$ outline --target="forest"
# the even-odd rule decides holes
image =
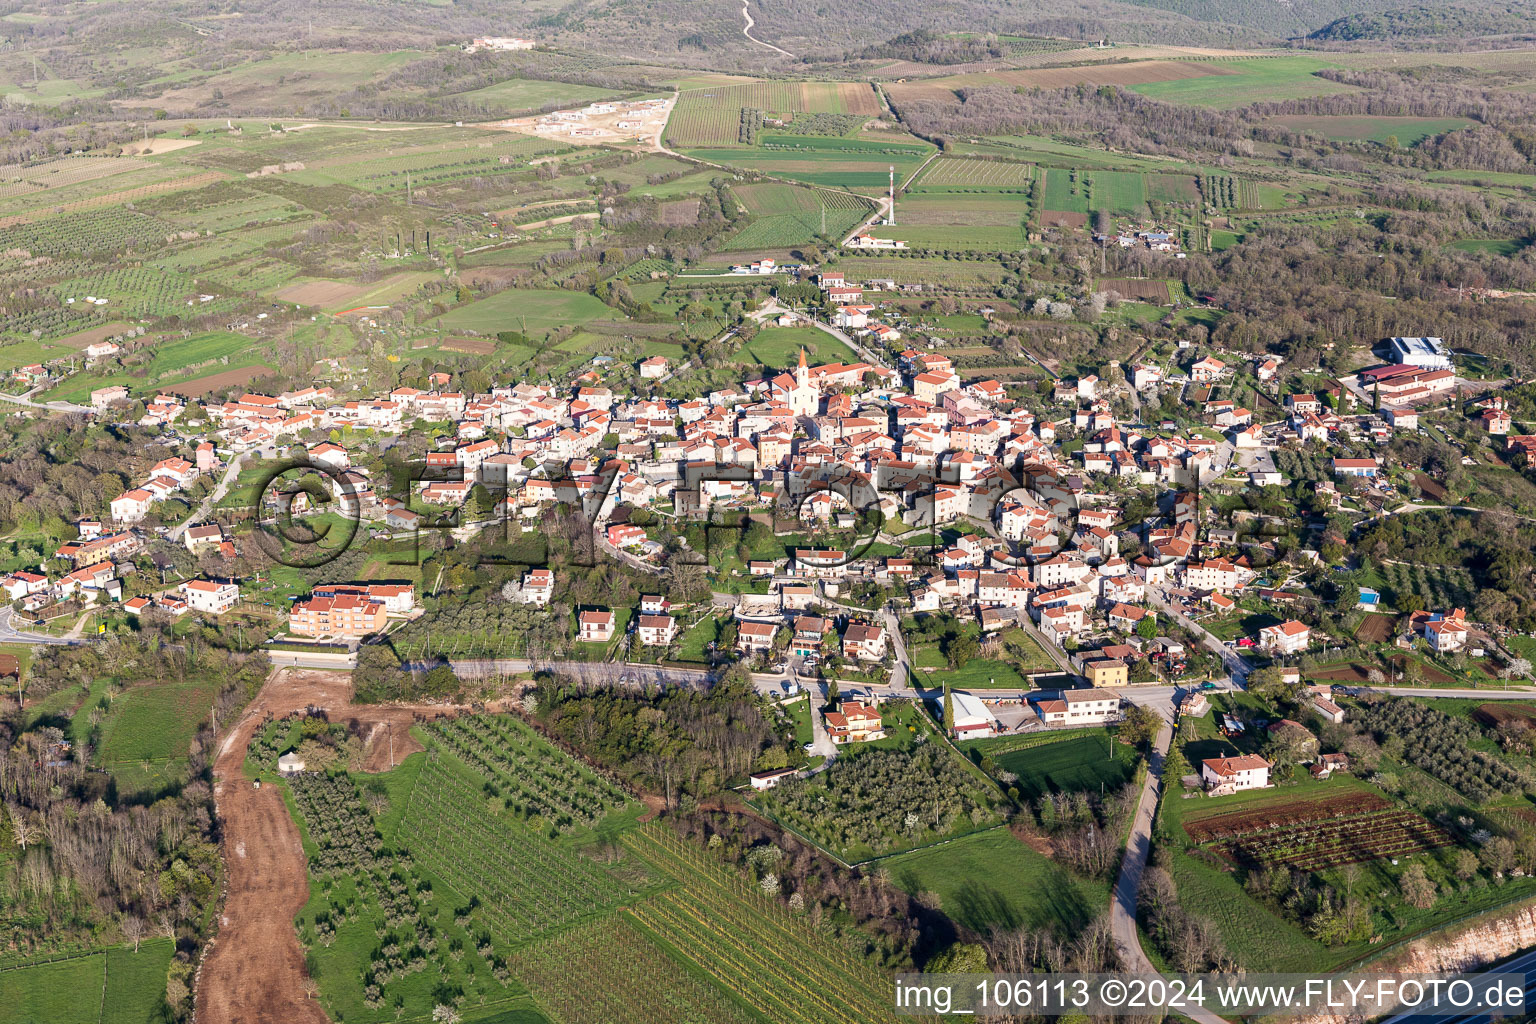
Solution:
[[[51,714],[29,723],[14,702],[0,722],[0,806],[4,827],[4,855],[0,857],[0,941],[7,952],[27,954],[164,936],[177,944],[167,990],[178,1016],[188,1011],[192,970],[199,948],[209,938],[220,873],[209,760],[213,734],[206,720],[198,727],[185,784],[149,798],[123,798],[111,774],[93,766],[90,743],[70,744],[71,722]],[[265,656],[235,656],[214,647],[189,651],[114,637],[92,647],[63,649],[34,668],[35,694],[117,673],[116,679],[144,678],[168,685],[198,674],[223,679],[214,701],[215,712],[230,720],[257,690],[267,671]]]

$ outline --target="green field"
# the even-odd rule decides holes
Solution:
[[[1028,198],[1021,193],[978,195],[947,192],[918,192],[899,198],[897,205],[897,225],[880,227],[879,235],[906,240],[915,248],[996,251],[1018,250],[1026,240],[1024,224],[1030,210]]]
[[[1018,746],[1017,741],[1007,738],[974,741],[963,745],[963,749],[989,757],[1003,770],[1017,774],[1021,798],[1033,800],[1048,792],[1065,792],[1116,791],[1133,777],[1138,756],[1134,748],[1122,742],[1112,742],[1108,730],[1098,728],[1061,733],[1049,733],[1036,737],[1045,741],[1030,746]]]
[[[1318,58],[1287,56],[1226,60],[1217,65],[1226,73],[1170,81],[1129,85],[1131,90],[1162,101],[1223,109],[1238,107],[1257,102],[1293,99],[1356,91],[1354,87],[1332,82],[1315,76],[1314,71],[1338,65]]]
[[[912,894],[931,893],[937,895],[939,907],[956,922],[980,933],[1017,929],[1050,930],[1067,935],[1081,928],[1108,905],[1108,894],[1104,887],[1075,878],[1068,870],[1022,843],[1005,827],[969,836],[929,849],[898,855],[879,862],[881,867],[899,887]]]
[[[1101,210],[1113,213],[1134,214],[1144,207],[1146,199],[1143,177],[1139,172],[1100,171],[1091,172],[1091,193],[1090,208],[1096,211]]]
[[[1334,141],[1368,141],[1386,145],[1394,141],[1399,147],[1409,148],[1430,137],[1465,128],[1473,122],[1463,118],[1429,118],[1378,116],[1285,115],[1274,118],[1275,123],[1299,132],[1321,135]]]
[[[739,185],[733,190],[741,204],[753,215],[753,221],[725,242],[725,250],[754,250],[794,246],[809,243],[820,235],[838,241],[868,216],[873,209],[867,201],[846,193],[774,183]]]
[[[46,400],[84,402],[93,390],[115,384],[125,384],[134,396],[152,395],[156,391],[171,388],[188,381],[245,367],[269,367],[268,356],[254,346],[252,338],[226,331],[217,331],[195,335],[190,338],[155,342],[148,350],[147,373],[141,377],[121,371],[99,374],[93,371],[78,373],[45,393]]]
[[[739,167],[810,184],[874,192],[886,188],[889,183],[889,168],[894,166],[898,182],[915,169],[932,150],[925,147],[865,140],[800,136],[765,136],[762,141],[773,148],[735,149],[697,149],[688,151],[687,155],[705,161]]]
[[[843,362],[850,360],[853,354],[845,344],[817,328],[803,327],[772,327],[761,329],[751,341],[742,346],[741,355],[762,366],[777,369],[786,369],[795,365],[800,349],[804,347],[808,359],[814,363]]]
[[[170,940],[155,939],[143,942],[136,954],[131,948],[114,948],[63,961],[0,971],[0,1014],[8,1024],[157,1024],[164,1019],[165,993],[168,969],[174,949]]]
[[[144,683],[125,690],[111,702],[103,725],[98,754],[101,763],[107,766],[131,766],[143,761],[162,762],[186,757],[199,724],[208,716],[218,684],[217,680],[195,679],[176,683]]]
[[[1089,209],[1089,197],[1086,177],[1084,171],[1051,168],[1046,173],[1042,202],[1042,209],[1067,212],[1087,213]]]
[[[451,311],[438,318],[438,323],[449,330],[469,330],[488,335],[504,331],[543,332],[562,326],[577,326],[596,320],[623,320],[623,314],[589,294],[568,291],[508,289]]]
[[[1527,244],[1525,239],[1462,239],[1450,243],[1450,248],[1472,253],[1487,253],[1503,256],[1511,256],[1520,251]]]

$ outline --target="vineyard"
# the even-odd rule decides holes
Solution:
[[[866,83],[848,83],[764,81],[753,83],[683,91],[666,126],[665,136],[669,145],[680,147],[703,147],[738,144],[742,139],[743,109],[775,116],[808,113],[843,115],[878,116],[880,109],[876,95]]]
[[[637,921],[675,947],[763,1015],[779,1024],[864,1024],[891,1019],[891,984],[858,954],[810,927],[805,920],[751,887],[744,877],[729,871],[702,850],[684,841],[665,826],[654,822],[624,836],[625,846],[682,883],[682,889],[670,891],[630,909]]]
[[[20,194],[41,189],[64,187],[127,171],[143,169],[153,165],[136,158],[71,156],[28,165],[12,165],[0,166],[0,186],[20,185]]]
[[[618,886],[596,866],[545,839],[525,825],[507,821],[487,805],[487,798],[475,789],[463,770],[440,751],[433,751],[414,788],[398,833],[415,857],[467,899],[472,896],[479,901],[478,911],[508,941],[526,940],[552,928],[572,922],[618,899]]]
[[[1034,177],[1035,168],[1032,164],[1008,161],[953,157],[943,157],[933,161],[915,184],[918,189],[941,188],[1026,189]]]
[[[1257,186],[1250,180],[1226,175],[1208,174],[1200,178],[1200,191],[1206,205],[1219,209],[1259,209],[1260,204]]]
[[[553,939],[523,949],[513,957],[512,967],[544,1009],[566,1024],[608,1024],[614,1020],[639,1024],[751,1024],[755,1020],[722,991],[687,974],[626,918],[599,921],[576,927]]]
[[[486,780],[484,789],[491,801],[500,800],[505,809],[525,819],[538,818],[561,831],[594,823],[609,811],[623,806],[628,799],[619,789],[539,737],[529,727],[511,716],[472,716],[439,721],[433,730],[450,750]]]
[[[1209,816],[1183,822],[1184,830],[1196,844],[1236,838],[1259,830],[1285,828],[1327,819],[1383,810],[1392,806],[1385,798],[1371,793],[1352,792],[1347,794],[1316,800],[1302,800]]]
[[[1235,863],[1268,867],[1282,864],[1302,870],[1313,871],[1393,857],[1401,857],[1453,845],[1454,839],[1449,833],[1414,812],[1406,810],[1384,810],[1323,821],[1315,821],[1247,836],[1221,844],[1217,850]]]

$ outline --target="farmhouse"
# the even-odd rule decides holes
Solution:
[[[1461,650],[1466,644],[1468,633],[1464,609],[1457,608],[1443,617],[1433,617],[1424,624],[1424,635],[1433,650],[1439,653],[1447,653]]]
[[[1363,478],[1373,478],[1377,476],[1379,471],[1379,465],[1376,459],[1344,458],[1332,458],[1332,468],[1335,476]]]
[[[1250,754],[1234,757],[1226,757],[1202,760],[1200,776],[1208,791],[1215,796],[1249,789],[1264,788],[1270,786],[1269,773],[1272,764],[1259,755]]]
[[[751,788],[756,791],[762,791],[776,787],[781,780],[797,776],[799,769],[786,767],[753,773],[749,777]]]

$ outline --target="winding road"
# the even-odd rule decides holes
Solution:
[[[742,33],[749,41],[789,58],[794,59],[795,55],[779,47],[756,38],[750,33],[755,23],[749,12],[750,0],[742,0],[742,14],[745,21]]]

